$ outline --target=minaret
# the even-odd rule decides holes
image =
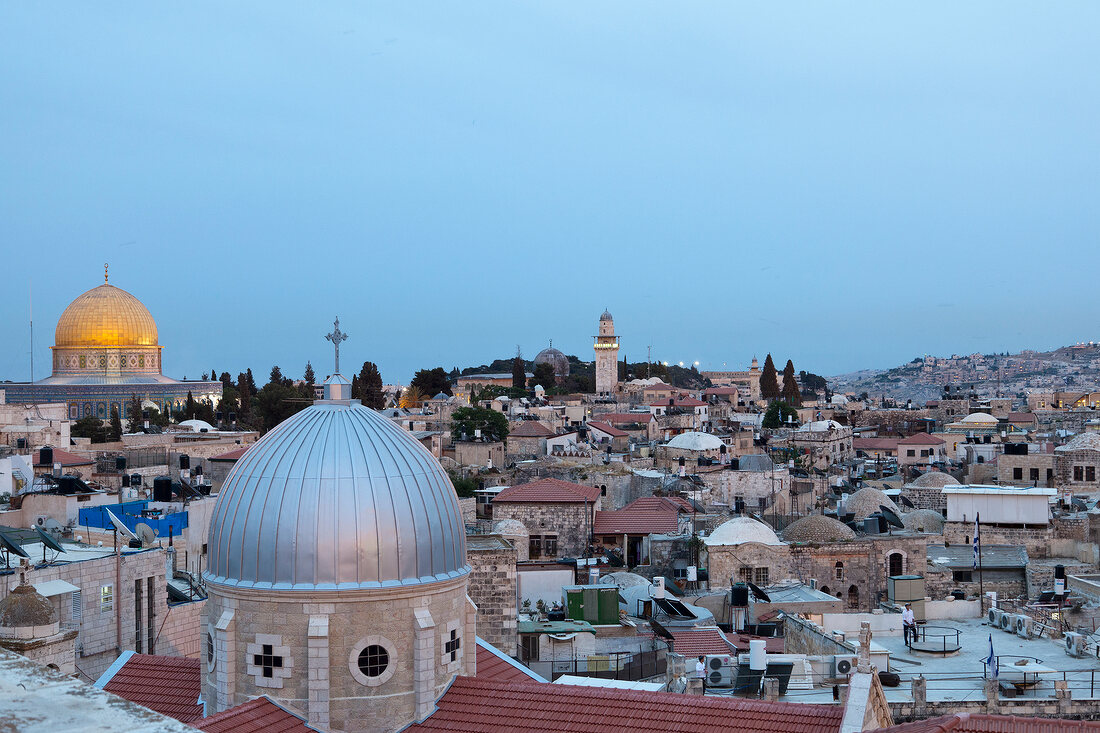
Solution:
[[[618,381],[618,365],[619,341],[614,332],[613,318],[606,309],[599,319],[599,331],[594,343],[595,357],[595,377],[597,394],[610,394],[616,392]]]

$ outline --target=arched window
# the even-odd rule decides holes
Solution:
[[[847,597],[847,605],[849,609],[859,609],[859,588],[855,585],[851,585],[848,590]]]
[[[844,566],[842,561],[837,561],[835,564],[835,579],[839,580],[843,579]]]
[[[888,575],[893,576],[898,576],[904,574],[904,559],[901,553],[895,552],[889,555],[887,559],[888,569]]]

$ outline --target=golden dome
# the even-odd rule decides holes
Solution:
[[[158,339],[157,326],[149,311],[136,297],[121,289],[105,283],[82,294],[70,303],[59,319],[55,333],[55,347],[103,346],[156,346]]]

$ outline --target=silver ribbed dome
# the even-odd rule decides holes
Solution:
[[[470,571],[466,561],[465,530],[454,489],[438,461],[403,429],[357,401],[320,401],[283,422],[249,449],[228,475],[214,506],[209,537],[209,567],[204,577],[212,583],[247,588],[302,590],[374,588],[421,584],[462,576]]]

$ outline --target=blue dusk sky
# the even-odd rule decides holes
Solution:
[[[373,359],[387,382],[406,382],[416,368],[478,364],[513,354],[517,343],[529,359],[547,343],[589,359],[599,313],[610,308],[629,360],[698,361],[703,368],[743,367],[755,353],[822,374],[894,365],[920,355],[1046,348],[1100,337],[1096,274],[1100,260],[1100,3],[668,2],[220,3],[5,2],[0,7],[0,242],[5,270],[0,296],[0,379],[28,378],[28,289],[33,281],[36,377],[45,376],[56,319],[72,298],[102,282],[102,263],[111,264],[111,282],[141,298],[157,319],[169,376],[251,368],[262,383],[273,363],[299,377],[308,358],[322,375],[331,371],[331,347],[322,339],[337,314],[345,331],[344,372]]]

